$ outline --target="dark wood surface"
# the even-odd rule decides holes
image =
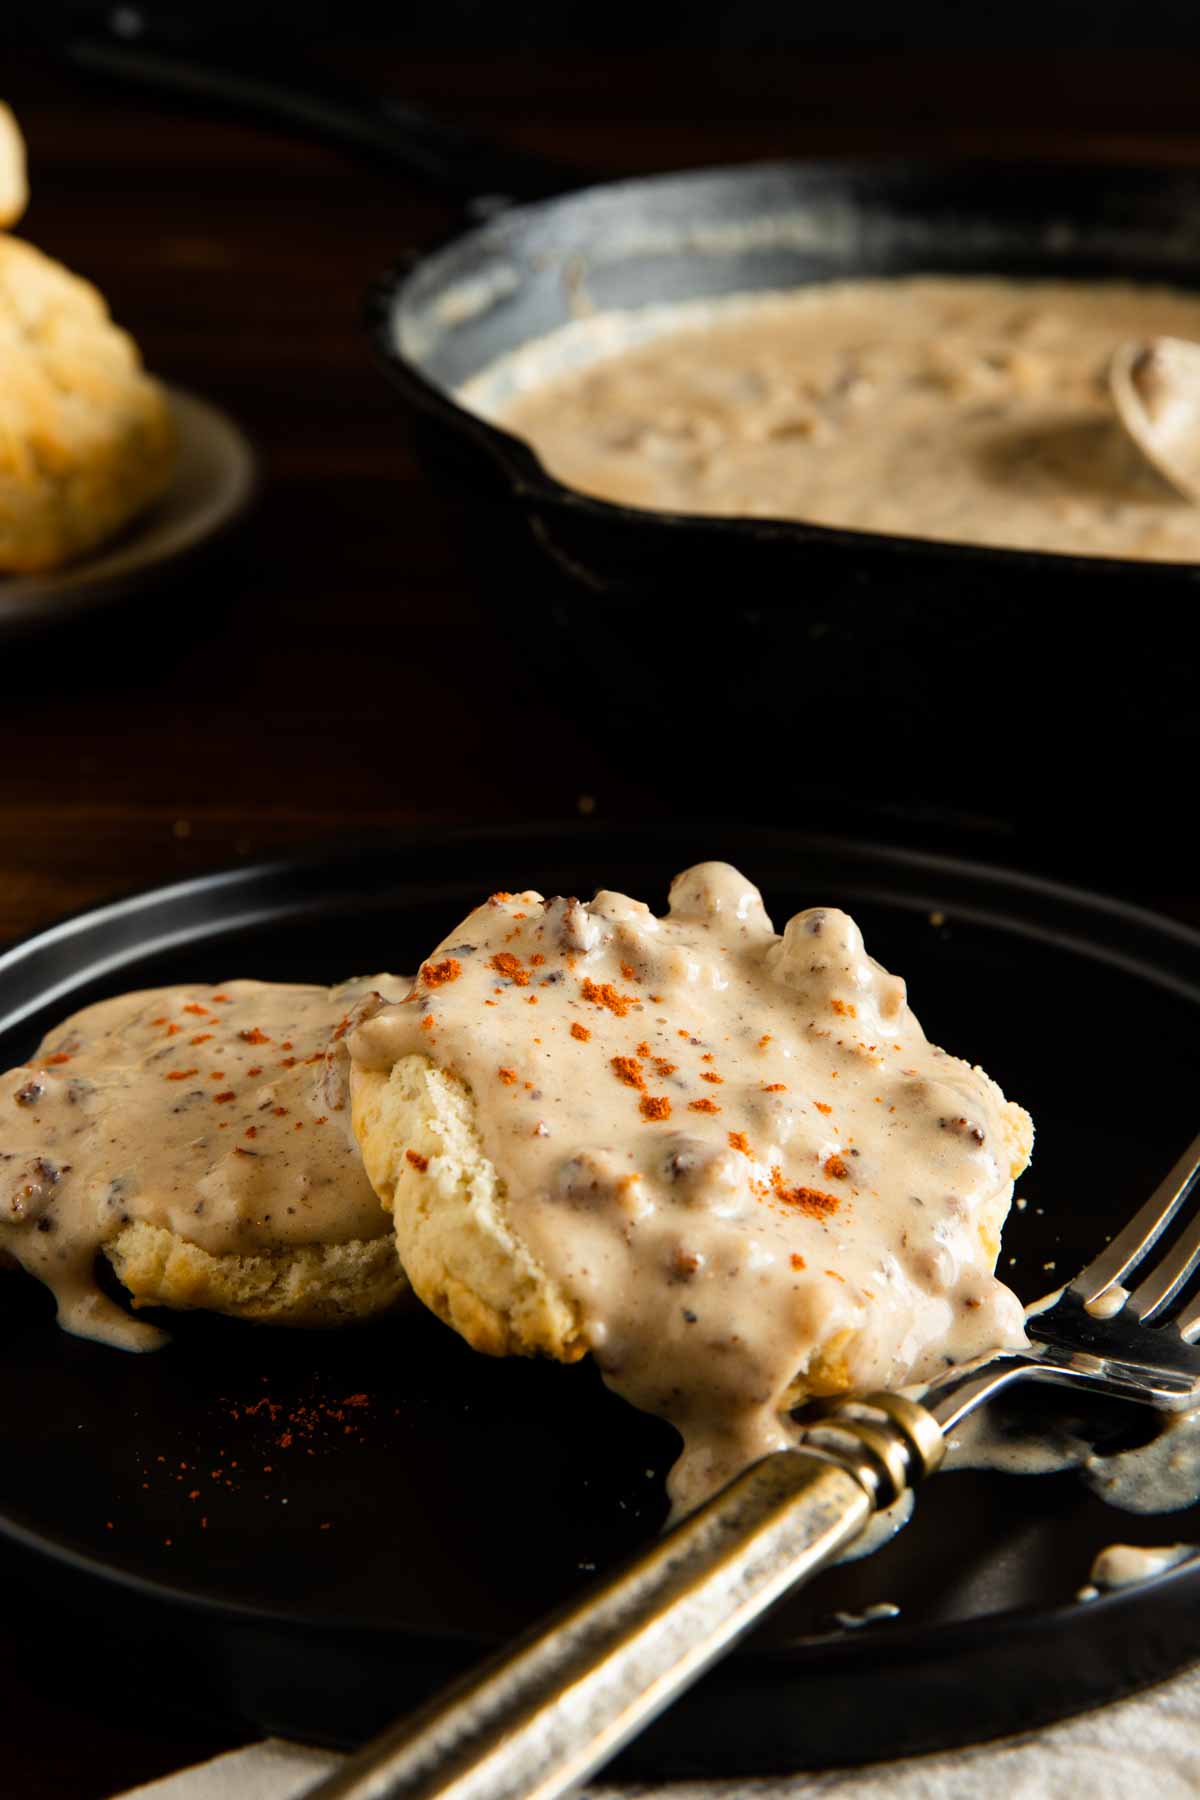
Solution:
[[[244,424],[262,454],[263,494],[250,523],[212,562],[135,609],[0,650],[0,944],[112,893],[324,840],[423,823],[647,813],[665,801],[632,780],[545,694],[514,716],[495,634],[479,632],[475,600],[397,427],[394,402],[372,365],[356,324],[364,286],[401,251],[452,230],[454,210],[412,181],[309,141],[80,81],[42,57],[5,55],[2,86],[28,129],[34,202],[22,231],[101,286],[157,371],[214,399]],[[487,134],[608,175],[774,155],[950,149],[1193,164],[1200,159],[1193,70],[1186,58],[786,59],[633,56],[411,60],[395,49],[348,63]],[[95,1800],[226,1746],[234,1737],[139,1715],[134,1695],[122,1716],[63,1691],[0,1619],[0,1716],[5,1717],[5,1794]],[[1193,921],[1200,915],[1188,867],[1165,854],[1149,861],[1110,858],[1114,886]],[[1093,874],[1106,858],[1066,835],[1050,867]],[[1010,862],[1027,853],[1019,836],[974,846]],[[519,630],[520,595],[506,593],[497,581]],[[940,821],[933,835],[954,842],[955,821]]]

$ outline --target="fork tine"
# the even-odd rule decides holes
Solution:
[[[1077,1274],[1070,1284],[1071,1290],[1087,1305],[1135,1268],[1156,1242],[1187,1197],[1200,1169],[1200,1138],[1198,1134],[1145,1204],[1101,1254]]]
[[[1126,1303],[1126,1310],[1142,1324],[1148,1324],[1160,1314],[1183,1287],[1200,1264],[1200,1214],[1196,1215],[1169,1251],[1133,1291]]]
[[[1200,1334],[1200,1295],[1198,1295],[1180,1315],[1176,1323],[1180,1335],[1186,1343],[1192,1344]]]

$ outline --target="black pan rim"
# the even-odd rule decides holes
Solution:
[[[446,234],[417,253],[400,257],[368,285],[361,307],[362,322],[378,366],[412,406],[435,417],[486,453],[508,479],[514,496],[562,515],[669,536],[685,530],[708,540],[787,544],[794,548],[924,559],[1005,576],[1064,573],[1127,581],[1134,572],[1159,586],[1200,581],[1200,562],[1148,562],[1127,558],[992,546],[827,526],[796,520],[723,517],[634,508],[594,497],[561,483],[542,463],[528,443],[460,405],[451,391],[432,379],[394,344],[389,324],[416,274],[445,249],[484,237],[497,219],[518,221],[572,206],[596,195],[642,192],[653,186],[774,173],[853,181],[883,176],[896,187],[921,178],[967,178],[973,173],[1027,180],[1052,168],[1056,177],[1097,184],[1112,174],[1151,188],[1165,178],[1200,190],[1197,172],[1166,164],[1130,164],[1117,159],[1040,161],[988,156],[889,159],[880,157],[758,160],[735,165],[714,165],[596,183],[508,208],[482,224]]]
[[[391,830],[353,844],[231,868],[135,892],[96,907],[79,909],[0,952],[0,980],[39,950],[124,917],[205,894],[248,888],[280,877],[354,871],[374,856],[447,847],[464,848],[523,839],[560,845],[575,855],[599,829],[663,851],[663,826],[652,821],[606,821],[600,826],[574,820],[536,825],[489,824]],[[850,838],[731,822],[722,829],[750,847],[823,851],[875,866],[906,868],[1044,900],[1159,941],[1165,956],[1200,955],[1200,932],[1146,908],[1042,877],[964,858]],[[211,1622],[253,1624],[291,1635],[332,1638],[350,1634],[384,1642],[398,1635],[375,1621],[345,1615],[336,1621],[209,1594],[123,1570],[0,1512],[0,1537],[33,1557],[145,1601],[181,1606]],[[1006,1642],[1053,1632],[1078,1615],[1082,1601],[1051,1606],[1016,1608],[941,1625],[894,1626],[870,1644],[882,1664],[932,1650]],[[821,1635],[790,1646],[739,1652],[738,1666],[800,1669],[808,1660],[854,1661],[861,1652],[854,1641]],[[1200,1560],[1086,1602],[1090,1616],[1108,1618],[1125,1607],[1135,1609],[1148,1590],[1174,1594],[1200,1591]],[[471,1634],[398,1634],[411,1649],[481,1643]],[[699,831],[720,841],[722,830],[709,821],[672,820],[671,830],[682,838]],[[1200,987],[1170,979],[1159,965],[1160,983],[1200,1004]],[[1052,940],[1066,948],[1082,946],[1070,933],[1052,932]],[[1145,973],[1151,965],[1117,954],[1121,966]],[[998,915],[959,906],[958,915],[995,920]],[[156,947],[152,939],[129,952],[132,961]],[[1005,923],[1023,933],[1027,922],[1009,917]],[[1086,951],[1095,960],[1098,946],[1093,938]],[[21,1020],[0,1017],[0,1030]]]

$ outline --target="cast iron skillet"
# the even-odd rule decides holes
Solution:
[[[458,405],[455,390],[496,358],[563,325],[583,306],[626,308],[841,278],[931,272],[1134,278],[1200,286],[1200,175],[1192,171],[957,162],[773,163],[572,188],[569,171],[500,151],[391,101],[285,81],[208,65],[187,45],[118,41],[111,31],[72,46],[82,64],[279,118],[400,164],[459,197],[466,229],[435,250],[406,252],[368,297],[367,326],[383,367],[405,401],[408,425],[458,524],[453,536],[478,569],[485,609],[506,634],[516,623],[520,665],[598,729],[612,752],[644,756],[650,733],[669,725],[682,752],[700,714],[710,726],[704,786],[743,807],[773,769],[771,806],[778,817],[780,768],[809,773],[835,759],[841,782],[894,799],[950,801],[1011,823],[1085,817],[1111,830],[1135,788],[1137,829],[1165,821],[1163,762],[1195,755],[1198,726],[1192,702],[1199,567],[946,544],[797,523],[656,514],[585,497],[549,476],[526,445]]]
[[[174,1341],[162,1354],[133,1357],[58,1332],[46,1291],[14,1273],[0,1274],[0,1566],[7,1630],[41,1680],[96,1704],[184,1707],[305,1738],[355,1744],[657,1531],[675,1434],[610,1395],[591,1367],[481,1358],[422,1310],[338,1334],[270,1332],[203,1315],[165,1317]],[[1094,1251],[1193,1130],[1200,1079],[1200,938],[1149,914],[1001,870],[864,843],[709,822],[423,834],[378,839],[359,853],[244,869],[161,888],[51,927],[0,955],[0,1068],[18,1064],[63,1015],[108,993],[178,980],[336,979],[358,968],[411,967],[484,892],[532,883],[549,894],[613,885],[662,905],[672,873],[705,854],[729,857],[754,876],[778,921],[802,905],[835,900],[853,911],[874,954],[907,975],[918,1015],[935,1040],[977,1056],[1038,1121],[1036,1158],[1005,1232],[1003,1275],[1029,1300]],[[1082,1606],[1074,1598],[1102,1544],[1198,1541],[1198,1512],[1147,1519],[1107,1509],[1070,1474],[1034,1478],[953,1473],[928,1484],[909,1528],[873,1558],[821,1574],[623,1754],[626,1772],[736,1774],[871,1760],[1027,1729],[1161,1678],[1200,1653],[1200,1574],[1195,1565]],[[1149,1430],[1145,1415],[1125,1409],[1088,1428]],[[878,1601],[901,1609],[885,1623],[845,1624]]]

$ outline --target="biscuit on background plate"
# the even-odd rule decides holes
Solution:
[[[48,570],[85,554],[116,534],[167,489],[175,464],[175,435],[167,395],[159,383],[145,373],[135,342],[112,321],[105,301],[94,287],[22,240],[0,232],[0,574]],[[27,196],[22,143],[10,111],[0,103],[0,224],[11,224],[23,211]]]
[[[24,144],[12,111],[0,100],[0,227],[7,228],[16,222],[24,211],[28,201]]]

